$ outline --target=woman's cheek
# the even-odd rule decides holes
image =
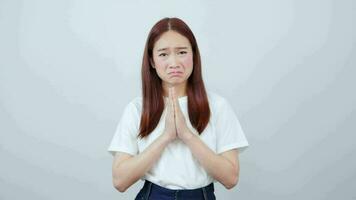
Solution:
[[[193,67],[193,62],[192,55],[188,55],[184,57],[182,61],[182,62],[186,68],[190,68]]]
[[[155,63],[157,67],[163,68],[165,64],[165,61],[163,60],[156,60]]]

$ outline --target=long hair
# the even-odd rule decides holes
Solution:
[[[197,130],[200,135],[206,127],[210,118],[210,110],[207,95],[202,78],[201,65],[201,59],[197,43],[192,31],[190,29],[185,22],[177,18],[163,18],[152,27],[147,39],[144,51],[141,74],[142,78],[142,95],[143,99],[142,110],[140,125],[139,137],[143,138],[147,136],[155,129],[159,122],[164,109],[164,99],[163,94],[162,81],[157,74],[155,70],[151,65],[151,60],[153,60],[153,48],[155,43],[162,34],[170,30],[175,31],[188,39],[192,47],[193,55],[193,70],[189,78],[188,78],[186,90],[188,99],[188,107],[189,119],[193,127]]]

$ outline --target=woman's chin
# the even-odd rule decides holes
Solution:
[[[166,84],[170,86],[176,86],[184,83],[184,80],[180,79],[171,79],[167,81],[166,80]]]

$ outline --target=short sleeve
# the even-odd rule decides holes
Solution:
[[[109,146],[108,151],[110,153],[114,156],[116,152],[124,152],[133,155],[137,155],[138,153],[138,147],[137,138],[139,127],[138,128],[139,116],[137,109],[131,101],[125,108],[120,120],[118,124],[114,135]]]
[[[222,98],[217,114],[216,124],[217,140],[217,153],[219,154],[232,149],[238,149],[240,153],[248,147],[249,145],[239,121],[232,107],[226,99]]]

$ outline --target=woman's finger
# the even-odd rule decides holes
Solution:
[[[174,98],[174,108],[175,114],[181,113],[180,105],[178,99],[178,98],[175,93],[175,90],[173,90],[173,93],[172,91]]]
[[[170,112],[172,112],[173,114],[174,117],[174,106],[172,99],[173,99],[172,88],[169,88],[169,100]]]

